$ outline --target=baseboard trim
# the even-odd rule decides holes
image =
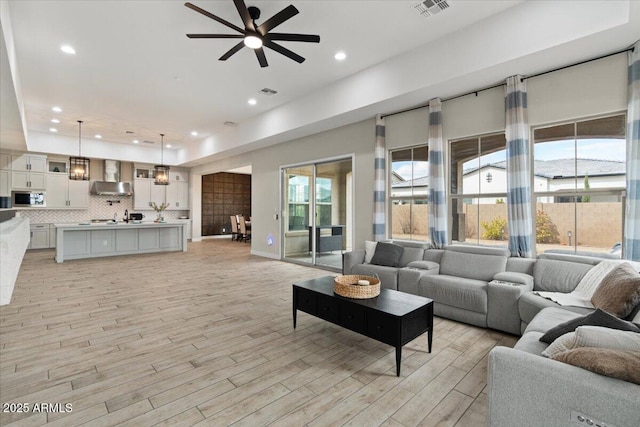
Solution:
[[[278,260],[280,260],[280,256],[278,254],[274,254],[269,252],[265,252],[253,250],[251,250],[250,254],[259,256],[273,259]]]

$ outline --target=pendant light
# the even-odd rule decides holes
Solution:
[[[170,167],[163,164],[163,152],[164,144],[163,142],[164,134],[160,134],[161,136],[161,164],[154,166],[154,179],[155,177],[154,185],[169,185],[169,173]]]
[[[78,120],[79,126],[79,156],[70,156],[69,161],[69,180],[89,180],[90,178],[89,172],[90,160],[89,158],[83,157],[81,155],[81,130],[83,121]]]

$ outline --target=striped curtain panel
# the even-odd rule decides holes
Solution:
[[[626,200],[624,250],[624,257],[629,260],[640,261],[640,42],[636,42],[633,51],[629,52],[628,81],[628,99],[626,145],[626,187],[627,195]]]
[[[529,128],[527,114],[527,98],[526,83],[519,75],[507,78],[506,83],[505,109],[506,115],[506,127],[505,131],[506,137],[507,177],[507,201],[509,240],[509,249],[512,256],[525,257],[532,257],[532,233],[533,233],[530,196],[531,192],[531,185],[529,157]]]
[[[429,129],[428,142],[429,152],[428,156],[429,164],[429,185],[428,216],[429,232],[432,246],[436,248],[444,248],[448,242],[448,236],[446,194],[446,186],[444,168],[444,147],[442,125],[442,116],[441,101],[438,97],[429,101]]]
[[[374,157],[374,199],[373,222],[373,235],[374,241],[381,241],[386,239],[386,171],[386,154],[385,131],[385,119],[378,115],[376,119],[376,135]]]

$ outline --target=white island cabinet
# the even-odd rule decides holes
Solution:
[[[66,224],[55,224],[56,230],[56,262],[61,263],[65,260],[111,256],[170,251],[187,251],[187,245],[186,224],[182,222],[172,222],[160,223],[147,222],[138,224],[130,223]]]

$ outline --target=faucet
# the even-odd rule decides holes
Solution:
[[[124,216],[124,222],[128,223],[129,219],[129,216],[128,209],[125,209]]]
[[[118,212],[114,213],[113,220],[113,222],[117,222],[117,213]]]

